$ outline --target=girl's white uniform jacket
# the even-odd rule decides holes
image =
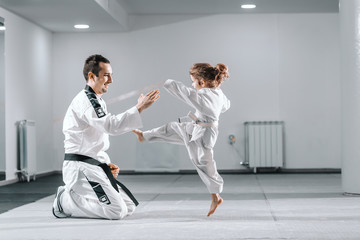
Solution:
[[[179,82],[170,79],[165,82],[164,87],[169,93],[183,101],[195,109],[195,113],[194,114],[200,123],[215,123],[210,127],[204,127],[199,124],[189,123],[188,130],[190,130],[188,133],[192,136],[190,140],[191,141],[201,138],[205,147],[209,148],[213,148],[216,142],[218,134],[218,123],[220,114],[226,112],[230,107],[230,102],[224,94],[221,89],[217,88],[203,88],[197,91],[193,88],[186,87],[185,85]],[[179,118],[186,121],[186,118],[191,121],[192,119],[188,117]]]
[[[210,193],[218,193],[222,191],[223,181],[221,177],[217,172],[216,168],[216,164],[213,158],[213,148],[216,142],[218,135],[218,123],[220,114],[226,111],[230,108],[230,102],[220,88],[203,88],[199,90],[185,86],[183,83],[170,79],[165,82],[164,87],[169,93],[194,108],[194,112],[195,120],[187,116],[179,118],[179,122],[172,122],[163,126],[143,133],[145,139],[151,142],[160,141],[170,142],[176,144],[181,144],[186,146],[191,160],[195,166],[201,178],[207,187]]]

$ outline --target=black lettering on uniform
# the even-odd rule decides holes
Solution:
[[[108,197],[102,187],[99,183],[90,181],[88,179],[88,181],[92,187],[100,202],[103,203],[107,204],[107,205],[111,204],[111,203]]]
[[[105,112],[98,101],[98,100],[94,91],[89,85],[86,85],[85,90],[85,92],[90,102],[93,107],[98,118],[102,118],[102,117],[106,116],[106,114]]]

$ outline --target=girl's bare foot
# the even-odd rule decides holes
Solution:
[[[145,139],[143,135],[143,132],[142,131],[138,129],[135,129],[131,131],[134,132],[136,135],[139,142],[141,142],[145,141]]]
[[[209,216],[214,213],[217,208],[223,201],[223,200],[220,196],[219,194],[211,194],[212,200],[211,204],[210,209],[207,216]]]

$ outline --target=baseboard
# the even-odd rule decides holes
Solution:
[[[284,173],[341,173],[341,169],[337,168],[311,168],[309,169],[279,169],[279,172]]]
[[[301,169],[269,168],[257,168],[257,174],[261,174],[265,173],[267,174],[271,173],[276,174],[319,174],[323,173],[326,174],[333,173],[337,173],[337,174],[341,173],[341,169],[335,168],[317,168]],[[121,170],[119,174],[122,175],[164,175],[187,174],[197,174],[196,170],[188,170],[166,171],[152,171],[146,170],[148,171],[128,170]],[[249,168],[250,169],[227,169],[217,170],[221,174],[253,174],[253,170]],[[55,174],[62,174],[62,170],[58,170],[54,171],[51,171],[37,174],[36,177],[43,177]]]
[[[323,174],[336,173],[341,173],[341,169],[335,168],[319,168],[297,169],[275,168],[257,168],[257,174],[267,173],[266,174],[272,173],[277,174],[318,174],[325,173]],[[127,170],[123,170],[125,171],[120,171],[120,175],[144,175],[157,174],[162,175],[183,174],[197,174],[197,170],[189,170],[167,171],[149,171]],[[221,169],[217,171],[221,174],[254,174],[253,169],[249,168],[245,168],[243,169]]]
[[[35,175],[37,179],[38,178],[49,176],[56,174],[62,174],[62,171],[55,170],[53,171],[49,171],[38,173]],[[17,178],[9,180],[1,180],[0,182],[0,186],[3,186],[19,182],[19,179]],[[34,178],[29,179],[31,180]]]
[[[16,178],[17,179],[5,180],[0,181],[0,186],[3,186],[11,184],[18,182],[18,179]]]
[[[54,171],[49,171],[36,174],[36,178],[39,178],[48,176],[56,174],[62,174],[62,171],[60,170],[52,170]]]

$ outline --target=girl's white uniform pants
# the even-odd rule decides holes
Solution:
[[[64,161],[63,166],[63,180],[65,184],[65,190],[61,197],[60,202],[65,213],[70,215],[73,217],[98,218],[113,219],[121,219],[133,213],[136,207],[134,203],[122,189],[118,185],[119,193],[114,189],[102,168],[94,165],[76,161]]]
[[[189,156],[199,175],[201,179],[204,183],[208,189],[209,193],[221,193],[223,189],[223,180],[217,171],[216,164],[213,157],[213,152],[212,148],[208,148],[204,147],[202,137],[190,142],[191,137],[190,133],[192,132],[193,126],[193,122],[176,123],[178,122],[171,122],[167,124],[158,128],[143,132],[143,135],[146,140],[150,142],[166,142],[176,144],[183,145],[187,148]]]

